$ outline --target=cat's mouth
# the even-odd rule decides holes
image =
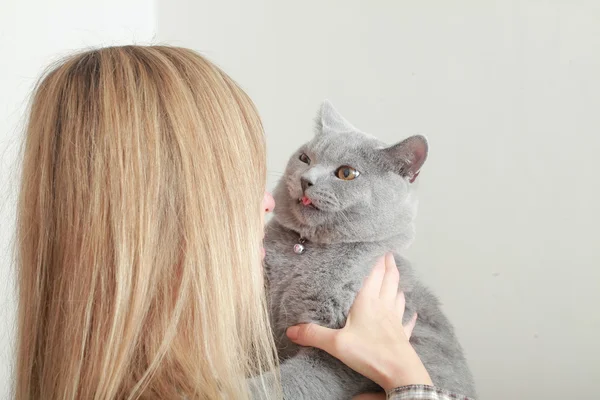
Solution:
[[[311,199],[306,196],[302,196],[302,197],[298,199],[298,204],[302,204],[304,207],[308,207],[317,210],[319,210],[319,208],[315,206]]]

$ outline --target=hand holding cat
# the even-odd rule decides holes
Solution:
[[[370,274],[366,279],[351,308],[344,328],[337,330],[324,327],[314,324],[303,324],[288,328],[287,335],[291,340],[300,345],[320,348],[343,362],[351,368],[372,380],[387,391],[396,387],[413,384],[432,384],[429,374],[408,340],[416,323],[417,314],[403,327],[402,320],[405,308],[404,294],[398,291],[399,273],[392,255],[388,254],[384,257],[380,258]]]

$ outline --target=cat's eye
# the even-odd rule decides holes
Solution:
[[[310,165],[311,161],[309,157],[304,153],[301,153],[299,157],[300,161],[302,161],[302,162]]]
[[[353,168],[349,166],[340,166],[335,172],[335,176],[343,180],[352,180],[356,178],[360,175],[360,172]]]

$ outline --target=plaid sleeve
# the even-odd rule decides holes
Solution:
[[[387,393],[387,399],[390,400],[474,400],[467,397],[455,394],[448,391],[439,389],[435,387],[426,385],[409,385],[401,387],[392,390]]]

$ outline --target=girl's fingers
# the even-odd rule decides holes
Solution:
[[[384,301],[384,303],[391,307],[394,307],[394,301],[398,293],[398,287],[400,278],[398,269],[395,262],[393,255],[389,252],[385,257],[385,272],[383,280],[380,291],[380,299]]]
[[[337,357],[336,350],[334,344],[335,337],[338,331],[312,323],[303,324],[292,326],[287,329],[286,334],[290,340],[300,345],[305,346],[315,347],[325,351],[333,356]]]

